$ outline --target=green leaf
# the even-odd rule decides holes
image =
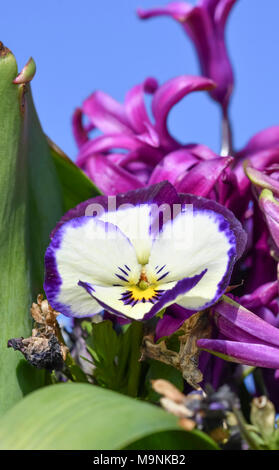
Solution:
[[[0,311],[1,319],[0,342],[0,414],[21,398],[24,392],[22,388],[24,377],[19,376],[24,371],[17,367],[22,358],[20,353],[7,348],[7,341],[14,337],[29,336],[31,332],[31,317],[29,312],[31,303],[42,290],[44,267],[44,252],[48,243],[50,232],[62,215],[62,202],[59,182],[46,139],[43,133],[33,103],[30,88],[28,83],[34,71],[27,69],[17,84],[12,82],[17,75],[17,65],[13,54],[0,43],[0,190],[1,194],[0,207],[1,230],[0,235]],[[33,383],[38,387],[38,376],[41,372],[34,369]]]
[[[142,323],[134,321],[117,334],[113,327],[113,323],[108,319],[99,323],[95,323],[83,322],[82,326],[84,327],[89,335],[86,342],[88,351],[91,355],[95,365],[94,376],[98,384],[109,389],[119,391],[125,394],[136,397],[138,393],[139,383],[142,365],[139,361],[140,355],[140,348],[142,339],[143,329]]]
[[[25,95],[24,133],[21,151],[26,153],[27,168],[28,200],[28,224],[29,246],[28,256],[31,261],[33,292],[33,298],[36,298],[37,294],[42,291],[42,287],[44,279],[44,257],[45,251],[50,241],[49,237],[52,230],[63,214],[62,195],[59,181],[46,138],[42,130],[34,105],[32,98],[31,90],[28,84]]]
[[[49,372],[43,369],[41,370],[35,369],[32,365],[27,362],[27,360],[22,358],[19,362],[16,371],[19,385],[21,389],[23,396],[28,394],[37,389],[38,389],[47,384]]]
[[[68,353],[66,359],[65,366],[66,364],[66,369],[64,372],[67,377],[74,382],[79,382],[88,383],[87,377],[86,375],[81,368],[76,363],[70,354],[71,353]]]
[[[182,431],[165,431],[153,434],[134,442],[125,448],[127,450],[200,450],[219,450],[218,445],[206,434],[198,430],[194,430],[190,432]]]
[[[30,300],[28,273],[29,269],[27,256],[26,235],[26,225],[27,209],[26,200],[27,196],[25,155],[20,160],[20,138],[22,130],[22,118],[19,105],[19,97],[17,88],[12,82],[17,74],[17,66],[14,57],[10,52],[0,57],[0,185],[1,192],[0,209],[1,228],[0,249],[0,306],[1,312],[0,353],[0,413],[22,395],[21,390],[17,382],[16,368],[22,355],[7,349],[7,342],[9,338],[17,336],[26,335],[30,332],[31,322],[27,312]]]
[[[182,392],[184,385],[184,381],[182,375],[180,371],[171,366],[155,360],[148,360],[150,366],[146,376],[146,398],[151,401],[157,402],[161,396],[152,389],[151,382],[153,380],[159,379],[163,379],[167,380],[173,384],[177,388]]]
[[[45,449],[104,450],[108,449],[113,450],[126,448],[141,439],[159,432],[170,433],[171,442],[175,444],[171,435],[172,431],[180,432],[182,440],[185,435],[185,449],[192,445],[196,448],[209,448],[216,449],[216,445],[208,438],[198,433],[189,433],[182,431],[177,424],[178,418],[157,407],[105,389],[87,384],[71,384],[60,384],[46,387],[30,394],[18,403],[4,415],[0,423],[0,449],[11,449],[36,450]],[[165,434],[163,443],[168,446]],[[158,440],[156,445],[161,446]]]
[[[65,212],[74,207],[81,202],[91,198],[102,194],[98,188],[93,183],[85,174],[81,169],[76,166],[72,160],[70,160],[65,153],[48,138],[51,153],[62,188],[63,200],[63,208]]]

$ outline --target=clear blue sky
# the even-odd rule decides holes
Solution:
[[[95,89],[101,89],[122,101],[126,91],[148,76],[156,76],[161,83],[170,78],[182,74],[199,74],[198,65],[192,44],[177,23],[165,17],[140,22],[135,13],[137,6],[148,7],[168,3],[164,0],[50,0],[46,2],[31,0],[24,1],[14,0],[3,5],[0,20],[0,40],[14,52],[20,69],[32,55],[37,65],[37,72],[33,82],[33,90],[35,101],[42,125],[46,133],[74,160],[76,149],[71,130],[71,116],[74,109]],[[240,147],[256,132],[271,125],[279,124],[279,0],[238,0],[230,16],[227,31],[227,41],[235,73],[236,83],[231,109],[236,146]],[[169,123],[172,132],[183,142],[195,141],[207,144],[217,152],[219,148],[219,112],[216,104],[202,92],[184,99],[171,113]]]

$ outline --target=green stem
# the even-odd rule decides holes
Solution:
[[[257,391],[262,395],[264,395],[268,397],[268,393],[265,385],[262,373],[262,370],[259,368],[255,368],[255,371],[254,369],[253,374]]]
[[[244,370],[244,372],[243,372],[241,377],[242,381],[244,381],[246,377],[247,377],[255,371],[255,366],[251,366]]]
[[[141,369],[141,363],[139,362],[140,356],[140,347],[142,342],[143,332],[143,328],[142,323],[138,322],[133,322],[130,327],[132,336],[131,341],[131,345],[132,345],[129,363],[129,374],[127,391],[129,396],[137,397],[139,385]]]

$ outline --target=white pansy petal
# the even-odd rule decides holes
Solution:
[[[196,310],[204,308],[218,299],[223,293],[229,280],[236,257],[236,243],[234,234],[230,229],[228,221],[220,214],[207,210],[193,210],[192,205],[175,218],[173,222],[166,224],[163,231],[153,243],[149,263],[146,267],[148,279],[155,279],[159,282],[167,282],[193,276],[206,269],[207,271],[198,284],[176,303],[186,308]]]
[[[109,222],[115,225],[130,239],[134,246],[136,251],[139,263],[144,264],[148,262],[149,257],[152,244],[152,238],[150,234],[150,228],[152,221],[151,206],[146,204],[136,206],[120,208],[116,211],[107,212],[103,213],[99,219],[105,222]],[[128,206],[126,203],[124,206]]]
[[[81,316],[92,315],[101,311],[100,305],[87,294],[77,283],[82,279],[94,284],[107,285],[125,285],[129,282],[134,283],[138,282],[140,271],[135,251],[129,239],[116,227],[111,224],[102,222],[92,217],[80,217],[69,221],[61,226],[53,238],[46,252],[45,260],[46,270],[46,275],[44,287],[48,299],[52,307],[66,315],[75,316]]]

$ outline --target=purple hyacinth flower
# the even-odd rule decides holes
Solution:
[[[219,337],[212,339],[201,339],[197,341],[198,347],[204,350],[230,361],[253,366],[278,369],[279,365],[279,329],[273,326],[261,318],[245,308],[230,298],[223,295],[222,301],[216,304],[212,309],[217,326],[220,333]]]
[[[232,69],[228,55],[225,42],[225,27],[229,13],[236,0],[200,0],[195,7],[187,2],[174,2],[162,7],[145,10],[139,9],[138,14],[143,19],[151,18],[155,16],[166,15],[171,17],[179,22],[194,44],[199,58],[201,69],[203,75],[212,79],[217,85],[216,89],[209,92],[212,98],[220,103],[225,110],[227,108],[234,82]]]
[[[79,148],[77,163],[87,174],[101,190],[105,194],[113,195],[167,180],[171,182],[179,192],[189,192],[206,197],[210,197],[216,183],[222,180],[225,171],[232,163],[232,157],[223,158],[217,155],[204,145],[190,144],[183,145],[171,136],[167,127],[167,119],[172,107],[190,92],[212,89],[214,85],[212,81],[203,77],[181,76],[168,81],[161,86],[152,78],[148,78],[145,82],[132,88],[127,94],[124,104],[119,103],[109,96],[101,92],[95,92],[83,103],[82,108],[76,110],[73,119],[74,134]],[[153,94],[151,105],[154,120],[150,119],[145,105],[144,98],[145,93]],[[88,134],[96,127],[104,134],[95,138]],[[90,122],[86,125],[82,123],[84,115]]]
[[[247,175],[249,179],[255,187],[259,190],[265,188],[271,190],[278,198],[279,194],[279,152],[279,148],[271,148],[266,150],[258,152],[252,155],[245,163],[245,170]]]
[[[240,224],[231,212],[214,202],[193,196],[179,195],[170,183],[165,182],[156,185],[112,197],[100,196],[80,204],[65,215],[54,232],[45,257],[46,275],[44,287],[47,297],[53,308],[66,315],[79,317],[94,315],[104,309],[111,314],[124,318],[142,320],[150,318],[169,306],[175,304],[194,313],[214,304],[226,290],[235,262],[242,254],[246,241],[246,236]]]
[[[279,126],[273,126],[257,133],[251,138],[243,149],[236,153],[234,172],[237,179],[240,190],[242,196],[246,195],[250,189],[251,181],[255,186],[257,188],[265,188],[265,187],[274,191],[278,190],[278,176],[277,167],[279,160]]]
[[[257,315],[272,325],[278,328],[279,326],[279,301],[278,280],[266,283],[262,285],[255,290],[251,293],[243,296],[238,299],[238,302],[246,308],[253,311]]]
[[[279,146],[279,126],[273,126],[259,132],[252,137],[244,148],[240,151],[239,151],[237,155],[239,159],[244,159],[249,158],[258,153],[266,150],[278,148]],[[261,160],[258,158],[257,156],[257,160]]]

